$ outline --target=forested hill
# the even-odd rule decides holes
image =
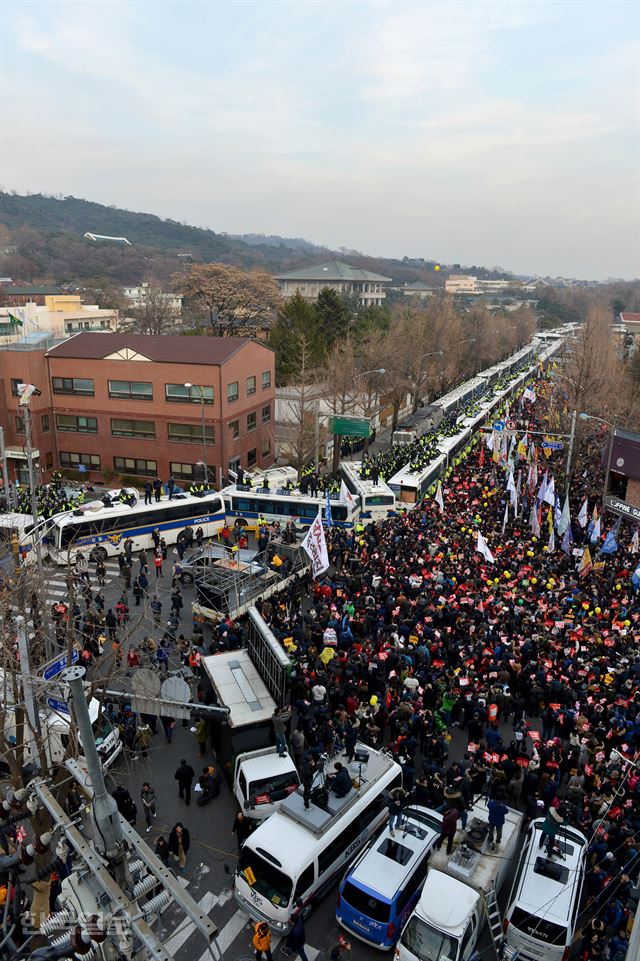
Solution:
[[[246,257],[248,261],[255,259],[255,247],[235,238],[226,237],[211,230],[198,228],[143,212],[130,211],[71,197],[58,198],[39,194],[22,195],[2,193],[0,197],[1,222],[11,230],[25,226],[48,232],[70,231],[83,237],[86,232],[110,236],[125,236],[131,243],[173,252],[189,253],[198,260],[213,261],[230,255]]]
[[[337,257],[350,263],[392,277],[396,283],[424,280],[434,287],[443,284],[447,272],[434,273],[432,264],[373,257],[360,254],[331,251],[308,241],[250,234],[243,238],[192,226],[146,213],[130,211],[72,197],[56,197],[39,194],[21,195],[0,191],[0,274],[23,282],[44,281],[67,283],[100,279],[120,284],[133,284],[150,275],[164,281],[191,259],[196,262],[222,262],[245,267],[261,267],[275,274]],[[86,232],[107,236],[126,237],[132,246],[93,242],[84,238]],[[491,274],[481,268],[474,268],[482,276]]]

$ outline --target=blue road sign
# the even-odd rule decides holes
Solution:
[[[87,471],[87,469],[85,465],[81,464],[79,464],[77,468],[78,472],[79,472],[83,473]]]
[[[43,678],[46,680],[50,680],[62,672],[68,666],[66,653],[48,665],[43,672]],[[71,662],[72,664],[77,662],[79,658],[78,652],[75,648],[72,652]]]
[[[502,431],[504,430],[506,425],[505,421],[499,420],[493,423],[493,429],[497,431]]]
[[[53,697],[47,697],[47,705],[57,712],[66,714],[70,714],[69,708],[66,702]]]
[[[548,449],[555,451],[559,451],[563,450],[564,446],[563,442],[547,441],[543,441],[542,446],[543,448]]]

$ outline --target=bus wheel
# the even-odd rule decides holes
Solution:
[[[92,549],[90,553],[90,558],[94,561],[100,561],[105,562],[108,557],[108,553],[105,548],[98,546]]]
[[[189,572],[183,572],[181,575],[181,583],[184,585],[189,585],[193,584],[194,579],[193,575]]]

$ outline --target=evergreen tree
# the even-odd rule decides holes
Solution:
[[[345,338],[348,334],[353,315],[348,302],[338,292],[331,288],[325,287],[320,290],[315,306],[315,310],[321,331],[325,340],[327,351],[337,341]]]
[[[323,334],[315,306],[304,299],[298,291],[278,311],[277,319],[269,334],[268,345],[276,351],[276,379],[279,386],[293,381],[300,372],[304,353],[306,365],[320,366],[324,360],[325,344]]]

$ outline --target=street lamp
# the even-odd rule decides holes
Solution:
[[[595,421],[606,425],[611,431],[604,482],[602,503],[603,513],[605,508],[605,500],[607,492],[613,450],[613,446],[615,434],[615,426],[600,416],[596,416],[581,412],[578,418],[583,421]]]
[[[203,460],[205,484],[208,486],[207,448],[206,438],[205,411],[204,387],[200,385],[196,385],[189,383],[185,383],[184,386],[188,389],[190,400],[192,389],[196,388],[200,391],[201,414],[202,434],[203,456]]]
[[[576,427],[577,411],[574,409],[571,414],[571,421],[568,450],[567,455],[567,464],[566,468],[567,486],[570,485],[574,443]],[[573,386],[576,392],[584,390],[584,386],[579,384],[563,373],[556,371],[551,371],[551,378],[560,378],[565,380]]]

